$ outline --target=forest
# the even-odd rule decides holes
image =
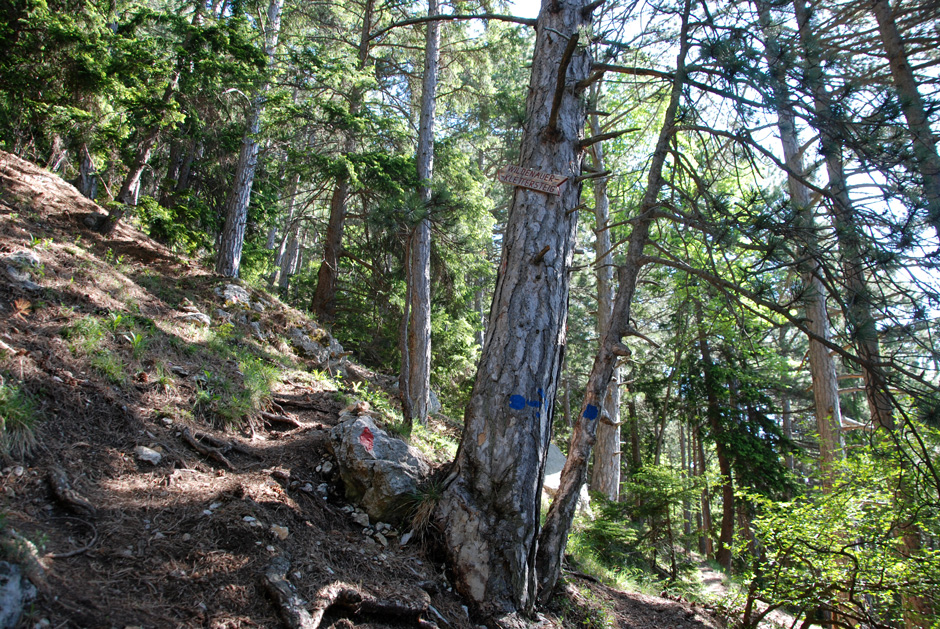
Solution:
[[[424,430],[437,410],[461,424],[462,437],[439,488],[433,515],[457,590],[478,612],[507,626],[547,605],[571,556],[587,556],[605,576],[680,584],[698,557],[710,559],[742,585],[741,627],[757,627],[773,610],[786,609],[803,627],[940,627],[940,126],[940,2],[917,0],[543,0],[537,17],[518,17],[504,0],[295,2],[291,0],[5,0],[0,30],[0,148],[58,174],[109,212],[94,228],[105,235],[126,224],[227,277],[270,291],[323,324],[362,365],[398,377],[401,433]],[[568,456],[548,512],[540,510],[540,488],[550,442]],[[595,520],[579,520],[575,510],[583,484],[590,486]]]

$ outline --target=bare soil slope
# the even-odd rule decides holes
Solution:
[[[123,224],[108,238],[88,228],[87,216],[104,213],[68,184],[28,162],[0,152],[0,389],[6,396],[0,484],[0,558],[19,562],[40,590],[18,627],[284,627],[286,605],[271,583],[292,589],[314,616],[324,610],[323,627],[475,626],[447,583],[445,569],[432,544],[398,543],[407,526],[380,537],[353,520],[331,461],[328,432],[360,386],[377,389],[383,378],[351,363],[342,384],[295,353],[285,340],[291,328],[318,329],[301,314],[266,294],[250,290],[255,309],[235,308],[218,293],[229,283]],[[585,626],[599,601],[615,612],[603,624],[624,627],[711,627],[714,622],[686,604],[617,592],[593,583],[582,584],[596,594],[586,601],[571,579],[540,626]],[[276,372],[273,389],[259,392],[252,378]],[[34,420],[31,429],[12,419],[14,406]],[[211,326],[199,322],[198,312],[212,317]]]

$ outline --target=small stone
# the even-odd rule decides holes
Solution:
[[[158,465],[162,459],[162,455],[157,451],[145,446],[138,446],[133,450],[138,459],[152,464],[153,465]]]
[[[328,461],[323,463],[320,467],[322,468],[321,470],[323,474],[330,474],[333,468],[333,466],[331,462]]]
[[[319,473],[322,469],[322,465],[318,465],[315,469],[315,471]]]
[[[209,509],[214,510],[218,509],[221,505],[221,503],[217,502],[215,502],[210,505]]]
[[[161,419],[162,423],[167,426],[169,427],[173,425],[173,419],[168,417],[165,417]]]
[[[23,466],[18,465],[14,467],[13,466],[12,472],[15,476],[20,477],[22,477],[25,472],[25,470]]]
[[[324,496],[325,497],[328,495],[329,491],[329,484],[327,483],[321,483],[317,488],[317,492]]]
[[[278,539],[282,540],[286,540],[289,534],[289,531],[287,527],[279,525],[271,525],[271,531]]]
[[[313,493],[314,489],[313,485],[310,483],[306,483],[299,489],[307,493]]]
[[[353,521],[361,526],[366,527],[370,526],[369,516],[363,512],[359,511],[353,513],[351,517]]]
[[[377,532],[374,536],[374,539],[380,544],[384,547],[388,547],[388,542],[385,536],[381,533]]]
[[[242,520],[248,523],[253,523],[257,522],[257,519],[251,516],[245,516]]]
[[[164,539],[165,537],[165,535],[164,534],[160,532],[156,532],[154,535],[154,539]]]
[[[191,535],[187,533],[183,535],[182,538],[183,541],[187,541],[191,540]]]
[[[269,545],[265,547],[268,552],[275,552],[276,550],[275,546]]]
[[[413,537],[413,533],[414,532],[410,531],[401,536],[399,543],[402,546],[406,545]]]
[[[207,509],[203,511],[203,514],[207,516],[212,516],[213,514],[213,512],[211,510]]]

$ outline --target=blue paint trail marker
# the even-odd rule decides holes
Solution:
[[[515,410],[520,410],[524,409],[526,405],[526,401],[524,397],[520,395],[514,395],[510,397],[509,403],[509,407]]]
[[[584,417],[589,420],[593,420],[597,418],[599,414],[599,408],[591,404],[587,405],[583,414]]]

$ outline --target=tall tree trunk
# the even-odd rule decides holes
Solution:
[[[410,428],[415,420],[424,426],[427,422],[430,384],[431,340],[430,299],[430,266],[431,232],[430,218],[425,214],[410,234],[406,260],[406,272],[407,294],[410,302],[405,311],[404,331],[401,339],[402,367],[399,384],[405,425]],[[419,183],[419,196],[423,205],[422,212],[428,212],[431,198],[431,183],[433,174],[435,103],[438,75],[441,22],[431,20],[426,27],[426,44],[416,164]],[[428,0],[428,16],[439,14],[439,0]]]
[[[517,186],[508,216],[486,339],[465,418],[465,428],[453,471],[436,512],[459,591],[484,613],[494,615],[532,610],[536,601],[536,556],[540,497],[565,338],[570,265],[573,259],[577,219],[572,210],[580,204],[581,142],[586,119],[584,103],[575,85],[587,77],[590,66],[589,42],[579,38],[590,29],[591,19],[584,0],[545,1],[539,14],[520,156],[520,166],[567,177],[558,196]]]
[[[300,174],[295,174],[291,179],[288,189],[287,202],[281,238],[278,242],[274,260],[274,269],[269,277],[269,286],[280,286],[281,279],[293,267],[289,257],[285,258],[290,247],[292,239],[296,239],[296,235],[299,228],[299,222],[295,217],[296,198],[300,179]]]
[[[97,189],[97,175],[92,157],[86,143],[81,146],[80,165],[80,191],[86,198],[93,199],[96,197]]]
[[[872,10],[875,15],[894,83],[912,140],[916,165],[923,179],[923,192],[927,202],[927,219],[940,236],[940,156],[923,99],[921,96],[888,0],[872,0]]]
[[[233,188],[226,204],[225,218],[215,271],[226,277],[237,277],[239,269],[244,240],[249,205],[260,147],[257,136],[260,130],[268,84],[266,81],[253,100],[247,133],[243,139],[235,174]],[[265,50],[268,68],[273,66],[280,29],[281,10],[283,5],[283,0],[271,0],[267,12],[267,23],[265,29]]]
[[[809,359],[813,388],[816,421],[819,440],[823,485],[830,483],[833,463],[841,452],[841,413],[835,364],[827,346],[816,338],[827,340],[831,337],[825,289],[820,278],[819,264],[815,256],[818,248],[814,215],[808,188],[801,181],[805,175],[793,110],[790,104],[785,82],[785,69],[780,66],[779,54],[773,47],[775,40],[766,32],[768,63],[775,79],[774,88],[778,121],[777,125],[786,163],[791,173],[788,177],[789,194],[797,216],[804,243],[802,257],[803,302],[809,330],[816,336],[809,339]],[[804,0],[793,0],[801,41],[806,52],[809,35],[809,17]],[[808,62],[808,72],[814,64]],[[758,9],[767,11],[766,6]]]
[[[735,511],[730,459],[725,443],[726,435],[725,427],[721,423],[721,410],[718,394],[719,384],[715,374],[715,370],[704,322],[702,302],[696,301],[694,305],[695,309],[695,318],[698,335],[699,347],[702,359],[707,406],[706,413],[708,422],[715,445],[715,450],[722,482],[722,515],[716,560],[725,570],[730,571],[732,558],[731,550],[733,542]]]
[[[148,162],[157,139],[163,127],[163,115],[158,122],[146,129],[137,144],[136,153],[115,200],[125,205],[136,205],[136,192],[139,188],[141,177]],[[161,106],[165,114],[175,97],[180,77],[180,71],[177,70],[166,87],[161,102]],[[112,231],[125,212],[120,209],[109,221],[109,226]]]
[[[708,559],[714,556],[713,542],[711,536],[712,521],[711,514],[711,504],[709,488],[707,482],[702,485],[701,498],[701,509],[699,545],[699,552]],[[695,452],[697,459],[698,476],[703,479],[707,477],[707,462],[700,427],[696,426],[694,430],[694,436],[696,444]]]
[[[620,438],[620,368],[615,366],[602,403],[592,470],[591,489],[602,494],[615,502],[619,496],[621,457]],[[609,224],[609,199],[607,193],[607,178],[594,179],[595,222],[597,233],[595,241],[597,295],[598,301],[597,329],[599,338],[603,338],[610,326],[614,297],[614,269]],[[603,141],[592,145],[593,169],[601,173],[605,170]],[[592,136],[598,136],[601,132],[599,117],[595,112],[590,118]],[[596,111],[602,82],[597,82],[593,88],[592,108]]]
[[[338,177],[330,202],[330,210],[324,244],[323,258],[318,271],[317,284],[310,308],[320,322],[329,323],[335,319],[335,301],[340,258],[342,251],[342,243],[350,191],[348,175],[342,174]],[[366,69],[370,47],[370,34],[372,26],[375,0],[366,0],[363,15],[358,52],[357,71]],[[357,82],[350,91],[349,106],[350,118],[356,118],[361,111],[365,91]],[[344,143],[344,155],[350,155],[356,151],[358,143],[354,132],[348,131]]]
[[[651,160],[647,184],[628,243],[624,265],[618,269],[618,289],[608,330],[603,338],[588,379],[582,408],[575,425],[569,445],[569,453],[559,481],[559,488],[551,505],[539,540],[538,559],[540,598],[545,603],[550,597],[561,571],[562,560],[580,491],[586,477],[588,460],[595,440],[600,409],[616,363],[620,356],[630,354],[622,339],[634,332],[630,324],[631,306],[641,268],[644,263],[643,252],[650,238],[651,216],[664,182],[663,171],[669,144],[675,129],[678,109],[686,76],[685,60],[690,47],[688,29],[691,0],[686,0],[682,21],[676,70],[671,93],[664,120]]]
[[[682,474],[683,479],[687,479],[691,476],[690,472],[691,452],[685,426],[680,425],[679,430],[679,439],[680,455]],[[691,553],[692,526],[692,518],[691,501],[686,493],[682,502],[684,542],[684,546],[686,554]]]

